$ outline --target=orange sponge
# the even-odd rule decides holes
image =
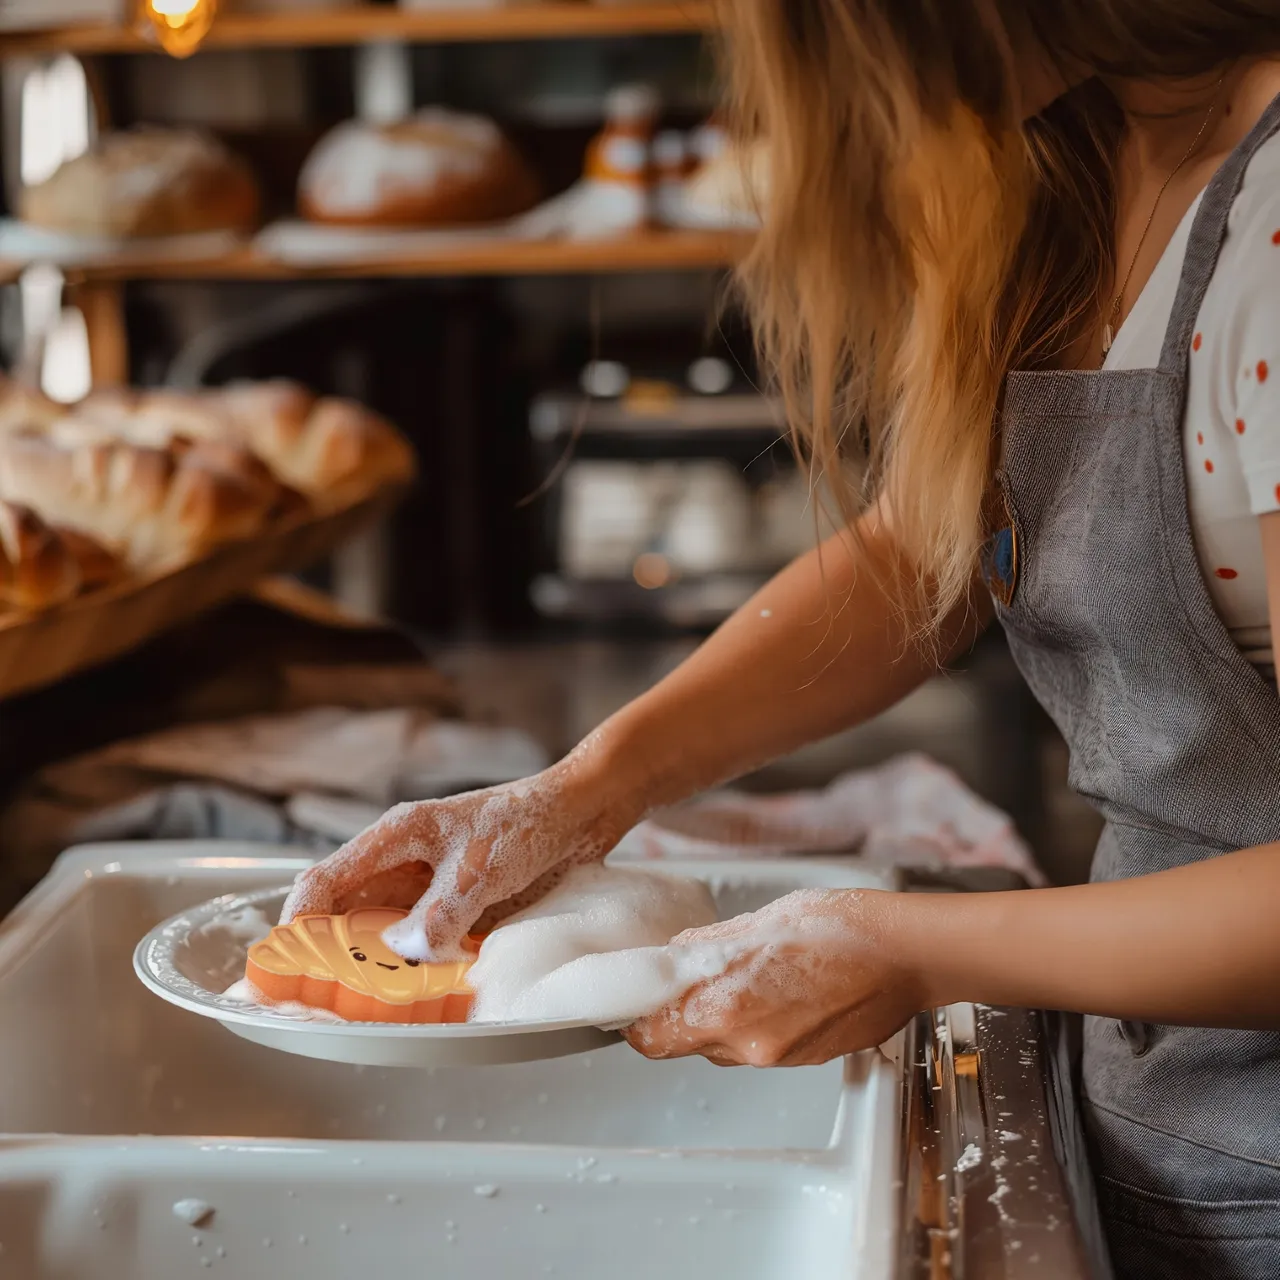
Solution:
[[[288,925],[275,927],[267,937],[249,948],[245,977],[268,1003],[294,1002],[329,1011],[347,1020],[399,1023],[454,1023],[466,1021],[473,997],[465,979],[471,960],[439,964],[406,960],[390,950],[381,940],[382,931],[406,916],[405,910],[360,907],[345,914],[298,916]],[[469,946],[478,950],[478,942],[468,939]]]

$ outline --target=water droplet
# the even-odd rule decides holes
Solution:
[[[339,1230],[341,1234],[349,1234],[351,1229],[348,1223],[343,1222],[339,1224]]]
[[[534,1205],[536,1214],[545,1214],[547,1211],[547,1205],[540,1203]]]
[[[522,1126],[518,1125],[513,1125],[509,1127],[509,1136],[513,1138],[518,1138],[523,1134]]]
[[[477,1197],[491,1199],[495,1197],[499,1194],[500,1188],[494,1184],[481,1184],[473,1188],[474,1193]]]
[[[443,1115],[439,1115],[434,1118],[433,1125],[437,1132],[442,1132],[445,1128],[447,1124],[447,1117]]]
[[[585,1157],[580,1157],[577,1162],[579,1170],[589,1170],[597,1164],[597,1158],[590,1156]]]
[[[613,1173],[603,1173],[597,1176],[597,1183],[610,1184],[617,1182],[617,1175]]]
[[[700,1215],[690,1215],[688,1219],[688,1224],[691,1226],[696,1227],[700,1225],[702,1220]]]
[[[209,1268],[213,1265],[211,1259],[206,1256],[202,1256],[200,1259],[200,1265],[205,1268]]]
[[[216,1250],[216,1256],[220,1258],[226,1258],[226,1250],[224,1246],[219,1246]]]
[[[453,1232],[456,1228],[456,1222],[452,1220],[446,1220],[445,1227],[447,1232]]]
[[[396,1193],[389,1193],[386,1197],[387,1202],[393,1205],[397,1205],[401,1203],[401,1196]]]
[[[304,1234],[298,1236],[298,1244],[301,1246],[305,1246],[308,1242],[308,1237]]]
[[[297,1194],[296,1190],[290,1190],[286,1192],[289,1199],[297,1199]]]
[[[482,1131],[486,1128],[487,1120],[483,1117],[477,1117],[473,1122],[474,1128],[478,1131]]]
[[[262,1242],[263,1248],[271,1248],[273,1245],[273,1241],[271,1237],[264,1237]]]

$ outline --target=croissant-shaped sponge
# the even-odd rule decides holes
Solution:
[[[382,942],[381,933],[408,913],[393,908],[359,908],[342,915],[310,915],[297,917],[288,925],[278,926],[248,951],[245,977],[267,1003],[295,1002],[331,1012],[346,1020],[400,1023],[454,1023],[466,1021],[473,997],[465,979],[472,962],[428,963],[402,959]]]

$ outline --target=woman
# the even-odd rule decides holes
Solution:
[[[1071,744],[1073,782],[1107,817],[1090,886],[959,897],[860,892],[803,894],[713,930],[734,939],[732,966],[629,1031],[633,1045],[653,1057],[700,1053],[719,1063],[808,1064],[882,1041],[920,1008],[964,1000],[1085,1012],[1085,1108],[1117,1270],[1126,1277],[1280,1276],[1280,715],[1270,645],[1280,615],[1280,14],[1270,0],[735,0],[728,24],[738,118],[768,135],[774,167],[762,234],[741,274],[764,349],[816,474],[859,452],[867,486],[848,496],[850,528],[783,571],[673,675],[608,721],[558,766],[521,785],[399,809],[304,878],[288,908],[330,909],[356,888],[409,903],[436,874],[413,911],[409,948],[444,954],[472,924],[538,896],[571,864],[599,858],[644,814],[887,708],[969,645],[994,611],[1026,677]]]

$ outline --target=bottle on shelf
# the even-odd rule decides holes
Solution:
[[[652,144],[661,104],[657,93],[647,85],[626,85],[613,90],[605,100],[605,124],[588,146],[585,160],[582,198],[577,217],[580,232],[618,233],[642,229],[653,221]]]

